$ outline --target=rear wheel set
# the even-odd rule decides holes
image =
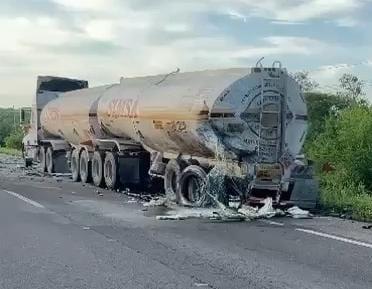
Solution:
[[[166,167],[164,178],[164,187],[166,196],[169,200],[174,201],[181,205],[196,207],[204,207],[213,205],[214,201],[208,193],[208,177],[206,172],[202,167],[197,164],[193,164],[189,165],[183,160],[174,159],[169,161]]]
[[[45,173],[46,172],[50,174],[58,172],[66,172],[67,168],[67,164],[66,153],[65,151],[54,151],[52,147],[50,146],[43,146],[39,148],[38,158],[39,162],[40,170]]]
[[[108,189],[115,189],[119,186],[118,161],[118,157],[117,153],[113,152],[104,152],[96,150],[91,157],[88,151],[84,149],[80,152],[76,149],[72,151],[71,160],[71,167],[72,179],[76,182],[80,181],[84,183],[88,183],[92,181],[95,186],[100,187],[105,187],[105,184]]]

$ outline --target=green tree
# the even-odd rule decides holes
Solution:
[[[6,109],[4,109],[0,108],[0,146],[5,144],[5,139],[11,132],[15,130],[14,121],[14,119],[16,112],[15,110],[10,108]],[[16,121],[18,120],[16,117]]]
[[[339,80],[340,88],[341,90],[337,93],[340,95],[345,97],[349,99],[353,102],[356,103],[360,102],[365,103],[362,98],[365,94],[364,89],[364,82],[362,81],[356,76],[352,74],[348,73],[347,73],[342,75],[342,76]]]
[[[22,149],[22,140],[24,136],[23,131],[19,128],[18,128],[5,138],[5,146],[8,148],[20,150]]]
[[[309,73],[310,72],[305,71],[301,71],[293,74],[293,77],[301,87],[304,92],[308,92],[312,91],[320,85],[317,82],[310,78]]]
[[[309,92],[305,93],[305,97],[307,104],[308,113],[309,121],[309,126],[307,138],[307,142],[306,146],[311,141],[318,135],[324,131],[326,121],[330,116],[343,109],[349,106],[349,101],[345,97],[337,95],[321,93],[317,92]]]

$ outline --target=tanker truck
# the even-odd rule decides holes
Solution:
[[[75,182],[92,183],[96,186],[117,190],[118,186],[148,188],[153,182],[160,181],[167,196],[181,203],[198,206],[202,197],[201,189],[205,183],[209,172],[222,161],[236,168],[240,176],[248,181],[239,192],[241,200],[259,201],[268,196],[272,197],[275,204],[290,203],[303,200],[314,202],[313,194],[309,192],[305,196],[294,193],[296,184],[291,175],[295,167],[295,158],[301,151],[307,128],[307,107],[300,87],[278,61],[270,67],[239,68],[180,73],[179,70],[165,75],[129,78],[121,78],[119,83],[89,89],[87,81],[58,77],[38,76],[36,96],[32,108],[32,117],[28,133],[23,141],[26,163],[38,162],[42,171],[49,173],[70,171]]]

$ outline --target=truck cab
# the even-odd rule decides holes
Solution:
[[[45,142],[53,141],[54,136],[51,140],[50,136],[46,135],[43,131],[40,124],[40,116],[42,111],[46,104],[55,99],[58,98],[60,93],[87,88],[88,86],[88,81],[58,77],[48,76],[38,76],[37,82],[36,93],[31,107],[20,108],[20,122],[25,132],[25,136],[22,141],[23,145],[23,154],[26,167],[31,165],[35,161],[39,160],[40,145]]]

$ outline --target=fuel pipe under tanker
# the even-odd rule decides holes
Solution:
[[[248,69],[209,70],[205,71],[123,79],[120,84],[79,90],[62,94],[43,109],[41,119],[43,129],[54,136],[58,136],[75,145],[94,143],[95,139],[129,139],[142,146],[148,151],[161,153],[167,158],[175,158],[179,155],[206,159],[212,162],[218,155],[227,160],[242,162],[247,165],[247,170],[253,177],[252,188],[263,188],[272,189],[280,185],[283,190],[283,180],[289,178],[295,155],[300,153],[305,137],[307,126],[307,109],[300,87],[293,78],[288,75],[285,69],[277,68],[257,68]],[[276,173],[278,180],[273,182]]]

